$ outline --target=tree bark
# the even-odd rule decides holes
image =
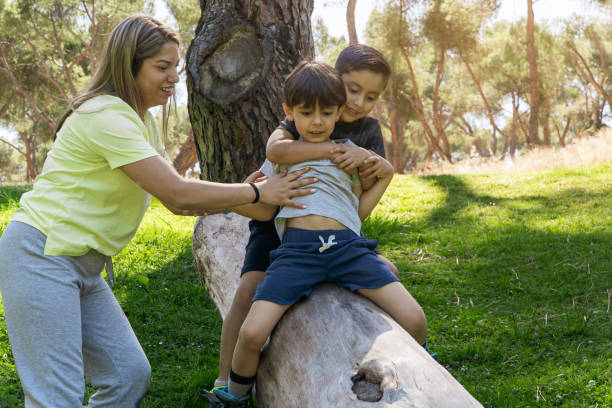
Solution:
[[[189,136],[185,142],[180,146],[179,151],[173,162],[173,166],[180,176],[184,176],[189,169],[193,168],[197,160],[197,153],[195,144],[194,140],[193,131],[189,131]]]
[[[277,0],[273,1],[253,0],[200,0],[202,15],[196,29],[196,34],[187,52],[187,63],[188,107],[200,163],[202,179],[226,182],[241,181],[265,160],[265,143],[284,115],[282,111],[282,93],[284,78],[297,63],[314,55],[310,18],[313,8],[313,0]]]
[[[427,408],[438,407],[482,407],[475,399],[405,331],[385,313],[368,300],[334,285],[325,285],[315,291],[309,299],[294,305],[280,321],[263,353],[257,376],[256,395],[259,406],[263,408],[286,408],[319,407],[352,408],[411,407]],[[222,214],[198,219],[195,227],[193,251],[200,278],[224,318],[228,311],[238,282],[247,236],[247,219],[234,214],[229,218]]]
[[[527,55],[529,66],[530,100],[530,114],[528,138],[527,143],[530,144],[540,144],[538,133],[539,128],[538,124],[539,116],[539,90],[538,83],[537,60],[537,52],[535,47],[534,30],[533,0],[527,0],[528,13],[527,20]]]
[[[551,146],[552,141],[550,125],[551,113],[551,99],[548,93],[544,92],[543,97],[544,95],[543,108],[543,119],[542,117],[543,123],[543,144],[546,146]]]
[[[358,38],[356,29],[355,18],[355,14],[356,4],[357,0],[348,0],[347,7],[346,15],[347,25],[349,37],[349,44],[358,44]]]

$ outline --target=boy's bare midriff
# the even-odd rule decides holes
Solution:
[[[291,218],[287,220],[287,227],[303,229],[308,230],[343,230],[347,229],[347,227],[334,219],[322,216],[316,215],[306,215],[306,216]]]

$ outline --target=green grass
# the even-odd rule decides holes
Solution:
[[[584,168],[512,174],[425,177],[397,176],[374,215],[364,225],[364,235],[379,239],[380,251],[399,266],[404,284],[422,305],[430,322],[429,348],[441,355],[439,360],[485,407],[612,407],[612,315],[610,311],[610,291],[612,287],[612,164]],[[192,219],[172,216],[155,201],[133,242],[114,260],[119,276],[114,291],[131,322],[153,367],[152,383],[143,407],[205,407],[198,391],[210,387],[216,375],[221,320],[212,303],[198,283],[191,256]],[[22,399],[3,320],[0,321],[0,399],[12,408]],[[0,188],[0,231],[4,228],[22,189]]]

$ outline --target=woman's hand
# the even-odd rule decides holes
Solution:
[[[349,174],[353,174],[357,169],[363,165],[365,161],[372,155],[369,151],[363,148],[356,146],[342,144],[335,147],[330,151],[331,155],[331,160],[342,170],[343,170]]]
[[[286,172],[276,175],[266,180],[255,183],[259,190],[260,194],[260,202],[267,204],[278,206],[288,205],[298,208],[305,208],[305,206],[294,201],[290,198],[311,194],[317,191],[313,188],[301,188],[319,181],[314,177],[308,177],[303,179],[299,179],[300,176],[310,170],[310,168],[305,168],[287,174]]]

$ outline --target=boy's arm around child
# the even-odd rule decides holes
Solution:
[[[375,154],[367,159],[359,170],[359,176],[362,185],[368,184],[368,189],[361,192],[354,190],[359,199],[359,206],[358,211],[359,217],[362,221],[370,214],[384,194],[393,177],[394,171],[393,166],[385,159]],[[375,166],[375,170],[371,169]]]

